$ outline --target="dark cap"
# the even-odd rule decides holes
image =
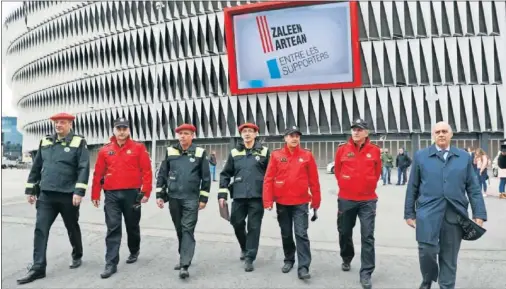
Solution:
[[[125,118],[121,118],[123,117],[116,119],[114,122],[114,127],[127,127],[128,129],[129,125],[129,121]]]
[[[352,129],[355,128],[359,128],[367,130],[368,128],[368,124],[364,120],[359,118],[359,119],[354,120],[351,127]]]
[[[300,137],[302,134],[300,130],[297,126],[292,126],[288,128],[287,128],[284,133],[284,137],[285,136],[295,133],[299,134]]]
[[[500,147],[501,152],[506,152],[506,140],[502,140],[500,144],[501,144]]]

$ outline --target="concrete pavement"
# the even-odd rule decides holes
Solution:
[[[23,286],[16,286],[16,279],[23,275],[26,267],[31,261],[35,215],[35,207],[27,204],[23,195],[24,185],[28,172],[23,170],[2,170],[2,288],[203,288],[360,288],[358,281],[360,242],[359,221],[354,234],[357,255],[354,259],[351,272],[341,272],[336,223],[336,184],[333,177],[320,170],[322,193],[322,206],[319,212],[319,220],[310,224],[309,232],[313,257],[311,271],[313,278],[308,282],[298,281],[295,270],[286,275],[280,272],[283,258],[279,229],[274,212],[266,212],[262,229],[262,239],[255,271],[251,273],[244,272],[239,258],[239,248],[230,225],[219,217],[216,196],[218,187],[217,182],[213,183],[212,196],[207,208],[200,213],[196,233],[197,245],[195,259],[190,269],[191,279],[184,281],[179,280],[172,268],[178,261],[175,231],[167,208],[161,210],[156,207],[153,198],[143,206],[141,225],[142,238],[141,255],[137,263],[129,265],[124,263],[128,254],[125,232],[118,274],[104,281],[98,277],[103,268],[105,228],[103,206],[98,209],[92,206],[88,194],[81,208],[81,226],[83,233],[84,253],[83,266],[75,270],[68,269],[71,248],[60,216],[52,229],[48,247],[48,265],[46,278]],[[376,270],[373,276],[374,288],[418,288],[420,278],[414,230],[405,225],[403,219],[403,210],[405,186],[382,186],[379,182],[376,232]],[[485,200],[490,220],[486,223],[487,234],[477,242],[464,242],[460,253],[457,288],[506,288],[506,277],[503,272],[506,265],[506,215],[502,212],[506,206],[506,201],[490,195]],[[490,192],[497,192],[498,180],[492,177]]]

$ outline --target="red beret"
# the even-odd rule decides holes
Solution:
[[[178,133],[182,130],[189,130],[193,132],[196,132],[196,127],[190,124],[183,124],[181,125],[175,129],[176,133]]]
[[[72,115],[67,113],[59,113],[50,117],[50,119],[54,121],[57,120],[68,120],[73,121],[75,118],[76,117]]]
[[[257,131],[259,130],[259,127],[253,123],[246,123],[242,124],[238,129],[240,133],[244,128],[251,128]]]

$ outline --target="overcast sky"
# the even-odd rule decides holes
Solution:
[[[2,116],[18,116],[15,110],[15,106],[12,103],[12,94],[10,90],[7,85],[7,76],[4,69],[2,69],[2,97],[1,95],[2,101]],[[2,21],[2,25],[7,16],[16,8],[23,4],[21,1],[15,1],[9,2],[5,1],[1,1]],[[3,45],[7,45],[4,42]]]

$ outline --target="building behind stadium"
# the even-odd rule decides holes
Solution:
[[[237,126],[246,121],[256,122],[260,128],[260,136],[272,149],[282,146],[282,132],[287,126],[298,125],[304,133],[302,145],[313,151],[321,168],[332,161],[337,145],[349,136],[351,122],[359,116],[371,124],[371,140],[393,152],[402,147],[411,153],[431,143],[430,128],[436,121],[447,120],[455,132],[454,145],[462,148],[481,147],[494,157],[499,149],[499,141],[505,137],[506,91],[502,80],[506,64],[506,10],[504,1],[459,1],[431,2],[421,1],[399,2],[360,1],[358,14],[362,79],[362,88],[270,93],[265,94],[231,95],[223,15],[224,6],[256,1],[161,1],[164,5],[158,14],[153,1],[83,2],[29,1],[7,17],[2,26],[3,62],[18,114],[18,127],[23,133],[23,150],[36,150],[41,137],[54,132],[48,117],[57,112],[68,112],[77,115],[74,125],[76,132],[85,136],[94,154],[112,136],[112,121],[121,115],[130,119],[134,139],[145,142],[150,149],[153,136],[157,141],[157,163],[162,159],[165,145],[176,140],[175,127],[184,122],[194,123],[198,130],[195,142],[217,153],[218,160],[224,160],[229,149],[239,136]],[[428,75],[432,75],[434,88],[439,96],[438,101],[429,101],[425,96],[430,83]],[[155,94],[159,97],[157,106],[153,104]],[[157,123],[155,132],[152,127],[154,118]]]

